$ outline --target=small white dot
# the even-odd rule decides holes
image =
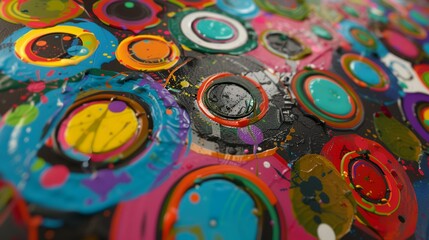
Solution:
[[[332,227],[327,224],[323,223],[322,223],[318,226],[317,230],[317,234],[319,239],[322,240],[334,240],[336,239],[336,235]]]
[[[265,161],[263,164],[265,168],[270,168],[271,165],[270,164],[268,161]]]

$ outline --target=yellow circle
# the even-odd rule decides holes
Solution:
[[[113,112],[109,110],[109,102],[93,104],[76,113],[67,124],[65,132],[65,141],[77,150],[85,154],[98,153],[103,153],[111,151],[123,145],[133,137],[136,135],[138,128],[138,121],[135,113],[128,105],[122,112]]]
[[[94,53],[97,48],[99,44],[98,40],[96,39],[95,35],[83,29],[78,27],[68,26],[56,26],[51,28],[39,29],[34,29],[28,32],[21,37],[16,41],[15,50],[18,57],[23,61],[30,64],[47,67],[61,67],[75,65],[86,59]],[[74,35],[82,41],[83,45],[88,51],[87,55],[81,56],[74,56],[68,59],[62,59],[54,61],[34,61],[27,55],[26,50],[31,42],[43,36],[55,33],[65,33]]]

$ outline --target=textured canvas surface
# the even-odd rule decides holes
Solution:
[[[385,0],[217,0],[87,0],[0,0],[0,239],[181,239],[323,239],[429,239],[429,168],[428,164],[429,118],[429,4],[425,1]]]

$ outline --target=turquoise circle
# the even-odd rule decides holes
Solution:
[[[352,105],[348,93],[339,85],[329,80],[321,78],[317,78],[312,80],[309,86],[310,93],[313,99],[315,106],[325,112],[332,114],[343,116],[349,114],[352,110]]]
[[[318,25],[312,25],[311,29],[313,33],[319,37],[327,40],[331,40],[333,38],[331,33],[323,27]]]
[[[369,85],[376,85],[381,83],[381,80],[379,75],[376,70],[366,63],[357,60],[353,60],[350,64],[350,69],[355,77]]]
[[[241,239],[246,240],[257,239],[258,225],[258,218],[254,211],[256,209],[255,202],[249,194],[230,181],[222,179],[215,179],[206,181],[199,185],[188,190],[180,201],[177,211],[178,215],[178,220],[174,225],[174,229],[177,231],[176,240],[201,239],[214,240],[218,239],[231,240]],[[199,200],[194,203],[191,199],[192,194],[199,196]],[[191,230],[197,226],[200,232],[195,232]]]
[[[415,10],[411,10],[409,13],[411,18],[416,22],[424,26],[429,26],[429,18],[423,15],[419,12]]]
[[[217,20],[211,19],[201,19],[196,25],[196,30],[203,36],[207,38],[220,41],[224,40],[228,40],[232,38],[234,35],[234,31],[232,27],[225,23]]]

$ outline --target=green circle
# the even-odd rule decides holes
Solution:
[[[323,27],[319,25],[313,25],[311,28],[312,32],[319,37],[327,40],[331,40],[333,38],[331,33],[326,29]]]
[[[129,2],[125,2],[124,5],[126,8],[133,8],[135,6],[134,2],[128,1]]]
[[[415,33],[419,33],[419,30],[409,21],[406,19],[402,18],[399,20],[399,24],[408,30]]]
[[[359,18],[359,15],[357,11],[353,8],[347,5],[346,4],[343,8],[343,10],[347,12],[350,15],[357,18],[358,16]]]
[[[39,112],[37,107],[33,105],[28,104],[24,104],[19,106],[6,116],[5,121],[6,124],[12,126],[24,126],[29,124],[34,121],[37,117]]]

